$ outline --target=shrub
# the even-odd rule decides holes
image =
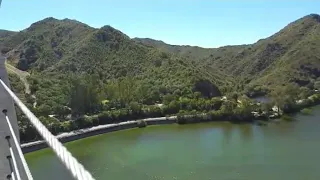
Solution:
[[[180,124],[186,124],[187,121],[184,115],[178,115],[177,118],[177,123]]]
[[[282,120],[287,121],[294,121],[294,118],[292,116],[285,114],[281,117]]]
[[[143,120],[140,120],[136,121],[138,127],[141,128],[148,126],[147,125],[147,123]]]
[[[68,132],[72,130],[73,130],[73,126],[71,122],[72,121],[65,121],[60,124],[60,125],[63,132]]]
[[[309,115],[312,114],[312,109],[308,108],[305,108],[300,111],[300,112],[305,115]]]
[[[112,117],[110,111],[105,111],[99,114],[98,115],[99,124],[107,124],[112,122]]]

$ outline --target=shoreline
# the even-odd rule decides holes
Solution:
[[[156,125],[177,124],[181,125],[188,124],[200,123],[213,122],[234,122],[229,120],[223,119],[218,120],[216,119],[210,119],[208,114],[204,114],[196,115],[186,115],[182,117],[176,116],[165,117],[147,118],[138,120],[134,120],[123,122],[118,123],[95,126],[88,128],[81,129],[69,132],[65,132],[55,136],[61,143],[65,143],[93,136],[99,135],[116,131],[131,129],[136,128],[143,128],[149,126]],[[48,148],[48,144],[43,140],[34,141],[22,144],[21,145],[22,152],[25,154],[29,153],[43,149]],[[246,123],[251,123],[255,121],[260,121],[256,118],[254,118],[250,121],[242,121]],[[187,120],[182,122],[181,119]],[[202,117],[204,119],[199,119]]]
[[[151,125],[155,125],[172,124],[178,123],[178,117],[176,116],[171,116],[169,117],[147,118],[145,119],[129,121],[112,124],[101,125],[88,128],[80,129],[75,131],[67,132],[57,135],[56,137],[61,143],[65,143],[85,138],[93,136],[107,133],[117,131],[135,128],[139,128],[144,127]],[[42,140],[38,140],[40,141],[37,141],[21,144],[21,148],[24,154],[47,148],[48,146],[46,142]],[[145,123],[140,123],[143,122]]]
[[[123,130],[135,128],[140,128],[145,127],[151,125],[176,124],[187,124],[207,122],[220,122],[225,121],[234,122],[230,118],[222,117],[217,119],[209,115],[211,114],[201,113],[203,114],[198,114],[178,116],[160,117],[140,119],[117,123],[100,125],[82,129],[76,130],[69,132],[65,132],[58,135],[56,137],[61,143],[65,143],[85,138],[106,133]],[[21,149],[24,154],[47,148],[48,146],[46,142],[42,140],[38,140],[40,141],[35,141],[27,143],[21,144]],[[242,121],[243,122],[251,123],[255,121],[260,125],[265,124],[260,121],[267,121],[273,119],[273,118],[253,117],[250,120]],[[310,103],[303,105],[296,109],[296,113],[300,112],[304,108],[312,107],[320,104],[319,100],[318,102]],[[278,115],[276,118],[281,118],[282,115]]]

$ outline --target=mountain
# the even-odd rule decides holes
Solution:
[[[171,63],[170,68],[191,68],[184,59],[158,51],[157,49],[148,47],[137,43],[121,32],[109,26],[105,26],[99,29],[96,29],[76,21],[67,19],[59,20],[52,18],[48,18],[33,24],[28,28],[9,37],[5,38],[3,42],[10,51],[7,54],[11,63],[15,64],[19,69],[28,71],[33,70],[41,72],[46,72],[50,71],[57,72],[90,72],[94,71],[101,74],[104,78],[116,78],[124,76],[139,75],[143,72],[159,69],[167,69],[166,66]],[[191,70],[190,73],[197,70]]]
[[[16,33],[17,32],[12,31],[2,30],[0,28],[0,39],[2,39],[2,38],[10,36]]]
[[[308,85],[319,77],[320,59],[319,47],[320,43],[320,15],[311,14],[291,23],[277,33],[265,39],[260,40],[252,45],[246,47],[236,55],[231,55],[229,62],[226,65],[224,58],[218,59],[214,57],[209,57],[205,59],[210,65],[215,66],[220,65],[222,69],[233,74],[235,76],[243,76],[249,78],[254,82],[251,83],[262,85],[279,85],[284,83],[293,82],[297,83],[302,86]]]
[[[139,43],[150,47],[154,47],[166,52],[176,54],[190,58],[201,58],[209,56],[212,51],[212,49],[208,48],[203,48],[195,46],[184,45],[184,46],[175,45],[171,45],[167,44],[164,42],[159,40],[155,40],[148,38],[133,38],[133,40]]]
[[[320,74],[320,54],[319,50],[320,40],[320,16],[316,14],[310,14],[289,24],[277,33],[267,38],[260,40],[254,44],[235,46],[228,46],[217,48],[204,48],[188,46],[183,46],[169,45],[164,42],[150,39],[136,38],[137,42],[150,46],[158,48],[166,52],[174,53],[192,59],[198,63],[204,64],[204,66],[215,68],[238,79],[244,79],[245,82],[249,83],[248,86],[261,86],[270,87],[293,82],[303,86],[313,86]]]
[[[55,133],[67,131],[99,124],[113,123],[128,120],[147,117],[156,117],[180,113],[213,112],[214,116],[232,112],[239,113],[247,112],[251,115],[250,104],[247,109],[234,106],[239,98],[247,102],[247,97],[239,96],[244,93],[250,96],[265,94],[285,94],[289,92],[303,98],[308,97],[314,88],[320,89],[320,16],[316,14],[310,14],[289,24],[277,33],[253,44],[219,47],[221,48],[203,48],[195,46],[185,46],[169,45],[162,41],[145,38],[131,38],[122,32],[108,25],[98,28],[94,28],[75,20],[49,18],[33,23],[30,27],[18,32],[0,30],[0,49],[7,57],[7,66],[11,71],[10,78],[13,89],[48,128]],[[38,138],[31,125],[23,120],[23,116],[18,112],[21,140],[26,141]],[[226,95],[229,101],[222,101],[218,98],[211,97]],[[54,115],[63,122],[60,122],[48,115]],[[80,120],[73,123],[69,122],[70,118]],[[30,94],[23,93],[27,89]],[[286,98],[279,99],[285,102]],[[22,79],[24,82],[16,82]],[[290,85],[283,88],[282,85]]]
[[[269,37],[248,45],[226,46],[218,48],[203,48],[195,46],[187,46],[169,45],[162,41],[145,38],[130,38],[120,31],[108,26],[97,29],[77,21],[68,19],[59,20],[52,18],[47,18],[33,24],[28,28],[19,32],[10,32],[2,33],[1,43],[10,63],[22,70],[31,72],[31,77],[39,78],[44,77],[54,78],[54,84],[58,90],[62,76],[79,75],[85,74],[94,75],[103,83],[120,80],[126,78],[132,78],[140,85],[147,85],[152,91],[161,92],[160,96],[170,92],[190,92],[195,90],[199,82],[206,82],[208,86],[204,86],[201,91],[205,94],[205,87],[215,87],[214,95],[220,95],[220,90],[223,93],[235,91],[251,91],[255,90],[264,91],[280,85],[294,83],[311,88],[317,83],[320,72],[320,56],[319,52],[320,38],[320,17],[316,14],[310,14],[289,24],[277,33]],[[38,92],[42,90],[47,88],[39,88]]]
[[[0,47],[1,51],[3,48],[4,50],[5,51],[3,43],[4,39],[9,37],[15,34],[16,32],[11,31],[3,30],[0,29]]]
[[[50,106],[57,104],[68,105],[66,86],[70,86],[70,78],[86,76],[91,76],[98,80],[98,84],[104,85],[116,82],[127,82],[126,80],[134,82],[135,86],[130,89],[132,94],[141,94],[136,96],[145,96],[147,103],[151,104],[161,100],[164,95],[170,93],[190,95],[195,91],[201,92],[204,97],[220,96],[221,92],[225,92],[233,88],[233,80],[227,76],[221,75],[221,72],[209,71],[195,64],[186,58],[173,54],[160,51],[156,48],[147,46],[137,42],[118,30],[108,25],[97,29],[77,21],[68,19],[59,20],[54,18],[47,18],[33,24],[26,29],[3,38],[2,42],[9,63],[15,66],[20,70],[27,71],[31,74],[29,78],[31,92],[37,96],[37,105],[46,104]],[[102,89],[98,91],[106,91]]]
[[[157,48],[165,52],[170,53],[177,54],[181,56],[183,56],[190,59],[200,59],[208,57],[212,54],[216,54],[216,55],[220,54],[224,55],[224,53],[220,51],[217,50],[220,48],[204,48],[196,46],[185,45],[179,46],[181,45],[171,45],[159,40],[156,40],[148,38],[134,38],[132,39],[139,43],[147,46]],[[240,45],[238,46],[226,46],[228,52],[224,52],[226,53],[235,52],[244,48],[246,46],[244,45]]]

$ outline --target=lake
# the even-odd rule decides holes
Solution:
[[[297,115],[294,122],[271,123],[267,126],[258,126],[247,124],[238,125],[229,123],[210,123],[183,125],[172,125],[150,126],[146,128],[119,131],[79,140],[64,144],[71,152],[93,175],[98,180],[129,180],[133,179],[142,180],[258,180],[320,180],[319,166],[320,156],[320,105],[313,109],[313,114],[308,116],[304,115]],[[35,180],[63,180],[72,178],[56,157],[51,150],[46,149],[26,154],[26,158]]]

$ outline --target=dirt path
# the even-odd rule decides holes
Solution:
[[[22,71],[11,65],[6,62],[8,61],[5,61],[5,65],[7,69],[7,71],[11,72],[12,73],[17,75],[24,84],[25,88],[25,92],[26,94],[30,94],[31,90],[30,92],[30,86],[27,80],[27,78],[30,74],[28,72]]]
[[[27,94],[31,94],[30,87],[30,85],[27,80],[27,77],[31,74],[25,71],[20,70],[13,66],[7,63],[7,61],[5,61],[5,65],[8,72],[12,73],[17,75],[23,83],[25,87],[25,93]],[[33,105],[33,107],[36,107],[37,103],[36,103],[36,99],[35,95],[31,95],[32,98],[35,99],[35,101]]]

